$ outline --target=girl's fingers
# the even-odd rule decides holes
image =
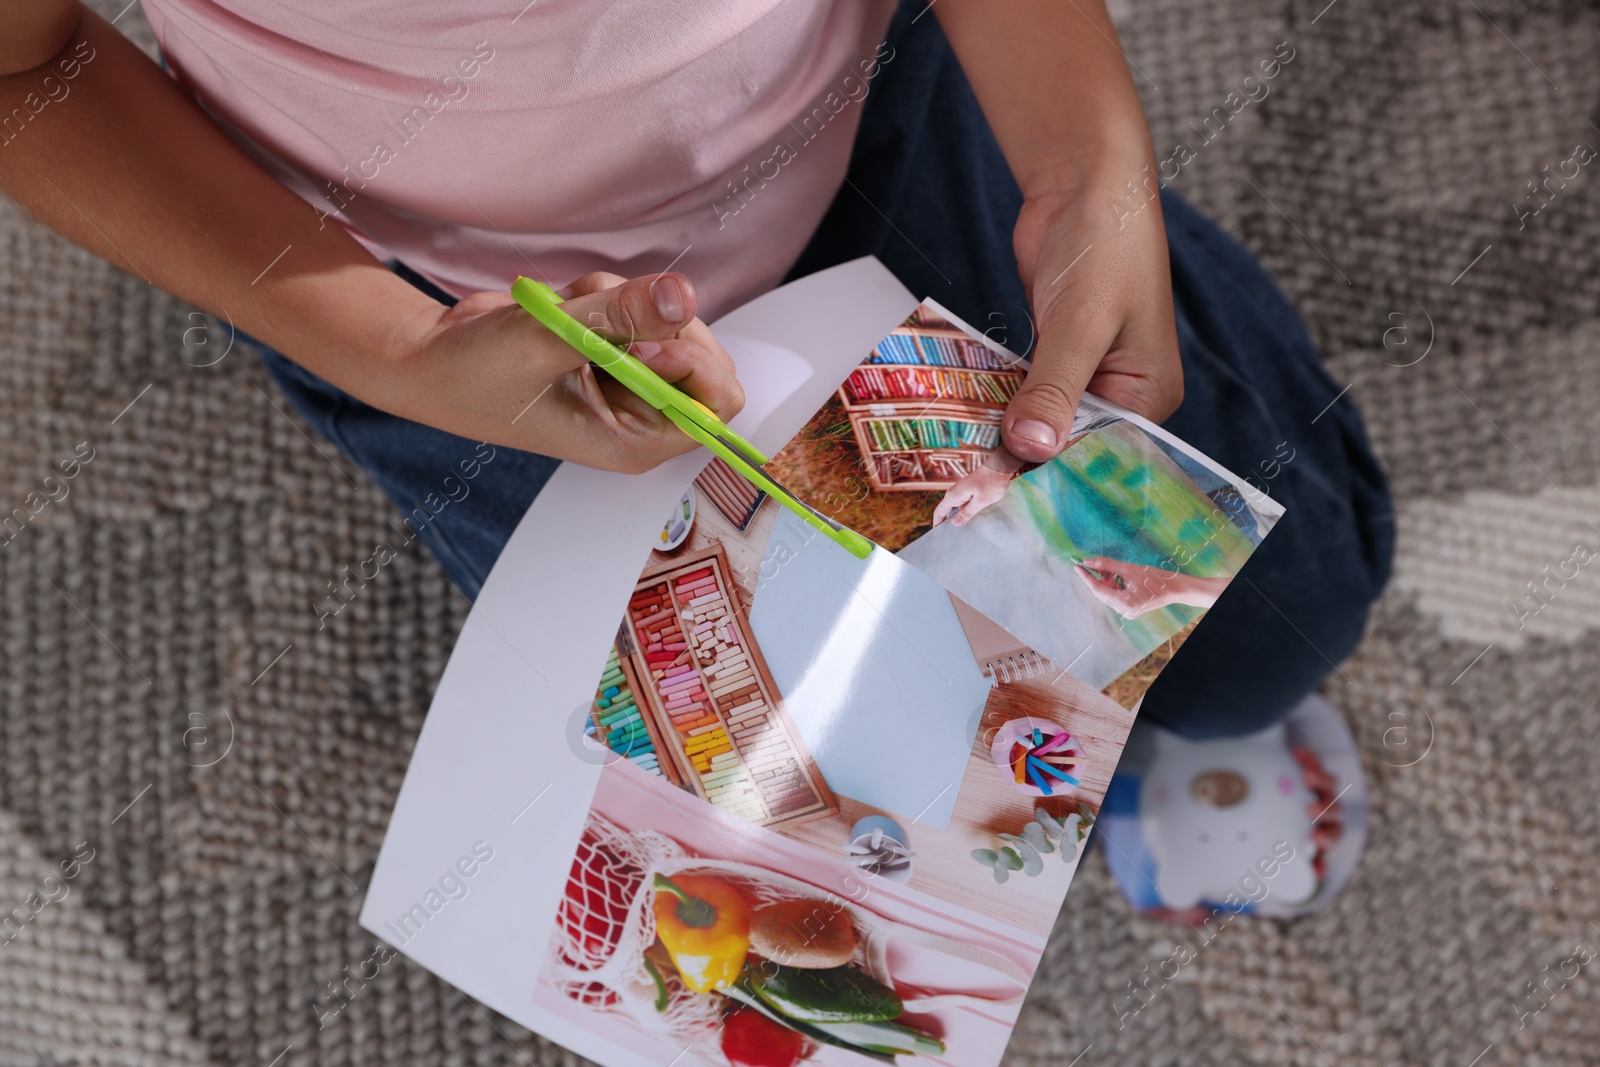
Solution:
[[[693,323],[698,307],[698,295],[691,280],[675,271],[658,276],[634,278],[602,288],[594,288],[617,277],[609,274],[594,274],[581,278],[569,287],[574,294],[563,306],[564,311],[609,340],[624,343],[673,337]]]
[[[732,361],[705,324],[697,320],[698,296],[691,279],[675,272],[629,279],[601,271],[579,278],[560,292],[566,297],[563,310],[609,340],[621,344],[667,382],[675,385],[726,421],[741,411],[745,398]],[[664,432],[680,433],[632,398],[606,388],[613,408],[625,410]]]
[[[735,376],[732,361],[719,349],[713,352],[702,345],[683,338],[669,338],[664,340],[636,342],[629,350],[664,380],[675,385],[709,408],[720,418],[726,421],[738,413],[744,405],[744,392]]]
[[[677,334],[680,339],[697,344],[719,363],[729,375],[736,375],[736,368],[731,358],[723,348],[708,326],[697,318]]]
[[[565,300],[569,300],[576,296],[587,295],[620,286],[627,281],[625,277],[607,272],[592,272],[555,291]]]

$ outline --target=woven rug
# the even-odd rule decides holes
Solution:
[[[1394,479],[1402,537],[1396,577],[1361,649],[1324,687],[1359,737],[1374,793],[1370,851],[1350,889],[1326,912],[1297,922],[1237,921],[1168,982],[1148,978],[1174,950],[1174,930],[1132,918],[1096,857],[1080,873],[1010,1050],[1011,1064],[1594,1064],[1600,1004],[1593,963],[1572,977],[1577,947],[1600,945],[1597,656],[1600,565],[1572,567],[1575,545],[1600,548],[1596,409],[1600,409],[1600,177],[1592,166],[1535,202],[1526,184],[1599,139],[1600,10],[1555,1],[1126,0],[1115,9],[1163,159],[1192,144],[1173,185],[1241,237],[1282,281],[1366,417]],[[49,901],[0,953],[0,1064],[252,1065],[557,1064],[573,1059],[409,964],[393,963],[320,1028],[314,1003],[375,948],[354,919],[414,739],[467,607],[419,548],[399,558],[321,633],[310,605],[383,534],[390,509],[374,485],[289,415],[249,352],[232,351],[188,308],[65,244],[9,206],[0,206],[0,503],[7,512],[40,488],[51,463],[77,461],[66,498],[49,503],[0,554],[0,909],[40,892]],[[1226,99],[1284,41],[1294,50],[1265,96],[1232,114]],[[148,45],[136,9],[117,24]]]

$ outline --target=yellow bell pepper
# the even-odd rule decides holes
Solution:
[[[669,953],[676,969],[688,988],[701,993],[728,987],[740,976],[749,946],[749,905],[735,887],[716,876],[684,874],[673,879],[657,873],[653,882],[656,892],[653,907],[657,935]]]

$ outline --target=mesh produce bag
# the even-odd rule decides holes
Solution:
[[[626,1015],[645,1030],[679,1042],[716,1048],[723,997],[691,991],[672,973],[663,974],[668,996],[665,1010],[657,1011],[658,989],[644,967],[644,954],[656,937],[652,908],[654,875],[713,874],[736,886],[754,907],[782,901],[809,900],[840,909],[853,924],[859,939],[854,965],[883,984],[894,987],[887,965],[888,945],[898,939],[931,948],[960,962],[951,972],[986,978],[973,984],[1007,990],[997,995],[963,991],[930,991],[902,997],[908,1010],[928,1010],[953,1003],[1016,1004],[1025,992],[1029,976],[1011,960],[989,950],[898,923],[791,876],[759,866],[698,858],[687,853],[676,841],[655,831],[626,832],[592,812],[577,849],[552,938],[547,976],[554,988],[587,1007]]]

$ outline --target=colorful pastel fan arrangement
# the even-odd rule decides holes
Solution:
[[[1083,762],[1082,749],[1071,733],[1050,723],[1028,719],[1018,719],[1007,723],[998,731],[990,750],[997,767],[1011,770],[1014,786],[1029,795],[1054,796],[1079,785],[1080,781],[1075,772]]]

